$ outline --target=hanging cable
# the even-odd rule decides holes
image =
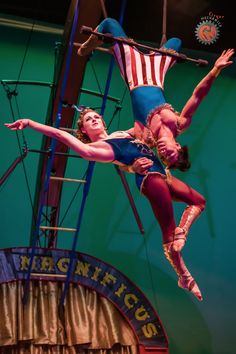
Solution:
[[[34,212],[33,201],[32,195],[30,189],[29,183],[29,179],[27,174],[25,164],[23,159],[22,161],[23,169],[26,182],[28,194],[29,195],[30,203],[32,211],[32,216],[33,214],[34,221],[36,221],[36,217]],[[26,152],[28,147],[26,140],[25,135],[23,131],[23,130],[21,131],[23,142],[23,146],[25,150]],[[17,109],[18,117],[22,116],[21,115],[19,110],[19,106],[16,98],[15,96],[15,101]],[[19,139],[19,137],[17,137],[18,141],[19,150],[21,151],[20,146]],[[22,156],[22,152],[21,152],[21,156]]]
[[[20,79],[21,75],[24,65],[25,61],[28,51],[32,36],[35,24],[35,20],[34,18],[32,25],[28,38],[26,45],[24,54],[21,65],[18,76],[16,85],[14,91],[16,91],[18,86],[18,83]]]
[[[81,183],[77,188],[65,212],[64,215],[61,220],[59,224],[59,226],[62,226],[62,224],[66,217],[78,193],[82,185]],[[82,178],[83,179],[85,179],[86,173],[87,172],[85,172]]]
[[[18,148],[22,159],[21,161],[22,163],[24,175],[26,182],[27,189],[31,207],[32,211],[33,218],[35,219],[33,204],[32,197],[29,185],[29,181],[26,170],[25,164],[23,158],[23,154],[28,151],[27,150],[27,144],[25,136],[23,132],[24,131],[21,131],[21,135],[23,140],[23,150],[22,150],[20,142],[19,133],[20,132],[16,131],[16,135]],[[15,103],[17,108],[18,116],[20,116],[19,108],[17,100],[17,96],[18,94],[15,87],[14,91],[10,91],[9,86],[5,84],[4,86],[3,86],[7,94],[7,95],[9,102],[12,119],[13,122],[15,122],[15,116],[13,107],[12,102],[12,96],[16,97],[15,98]]]
[[[95,79],[100,93],[103,94],[102,91],[99,81],[97,76],[96,71],[94,67],[93,63],[90,59],[89,62],[91,66]]]

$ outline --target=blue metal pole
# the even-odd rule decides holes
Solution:
[[[79,214],[77,225],[77,229],[74,237],[72,250],[70,252],[70,259],[64,288],[61,296],[60,303],[61,307],[64,303],[64,302],[69,286],[70,279],[74,269],[75,264],[76,252],[76,247],[79,233],[83,214],[86,200],[89,192],[93,172],[95,164],[94,162],[89,162],[89,164],[87,172],[86,183],[84,187],[82,201]],[[112,56],[110,63],[106,83],[101,110],[101,114],[103,115],[106,106],[106,102],[110,85],[114,63],[114,59]],[[122,4],[119,18],[119,22],[122,23],[127,0],[123,0]]]
[[[32,270],[33,260],[35,253],[35,249],[38,241],[40,224],[41,224],[42,214],[46,196],[46,192],[48,191],[49,184],[51,171],[55,155],[56,144],[56,140],[52,138],[51,147],[51,156],[48,162],[47,167],[46,175],[44,183],[44,187],[41,194],[40,199],[40,205],[36,225],[32,246],[29,264],[27,272],[25,286],[24,285],[23,304],[27,303],[29,290],[29,285],[31,270]],[[75,14],[73,20],[72,30],[70,35],[69,46],[66,59],[65,71],[62,84],[61,95],[62,99],[64,97],[68,76],[72,53],[74,40],[78,19],[79,0],[77,0],[75,7],[76,9]],[[61,116],[62,106],[63,108],[62,102],[59,102],[57,116],[55,125],[57,129],[60,125]]]

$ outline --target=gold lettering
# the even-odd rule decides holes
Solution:
[[[123,293],[126,288],[127,290],[127,286],[126,285],[122,283],[118,289],[115,293],[115,296],[116,294],[119,298],[120,297],[122,293]]]
[[[77,264],[75,272],[75,274],[82,275],[85,277],[88,277],[88,274],[90,265],[89,263],[85,263],[78,261]]]
[[[102,270],[101,268],[95,267],[95,271],[92,277],[91,278],[92,280],[97,281],[98,279],[98,277]]]
[[[124,302],[125,304],[128,308],[129,309],[133,308],[134,306],[134,304],[136,304],[138,301],[138,299],[136,295],[132,294],[126,294],[124,298]],[[135,302],[134,303],[133,305],[130,301],[131,299]]]
[[[157,334],[158,333],[156,327],[153,323],[149,323],[146,325],[142,326],[142,330],[146,338],[150,338]]]
[[[116,282],[116,278],[112,275],[106,272],[104,277],[102,281],[101,282],[102,285],[106,286],[106,285],[111,283],[112,280],[113,284],[117,283]]]
[[[144,307],[143,304],[142,306],[138,308],[135,312],[135,318],[139,321],[144,321],[148,318],[150,317],[148,313]]]
[[[41,263],[41,271],[47,271],[45,270],[52,271],[54,270],[54,262],[52,257],[40,257]]]
[[[28,256],[20,256],[20,270],[25,271],[23,270],[28,270],[28,268],[30,261],[30,257]],[[36,270],[37,269],[36,262],[36,261],[38,257],[34,255],[32,265],[32,270]]]
[[[66,273],[68,270],[69,259],[67,258],[62,257],[62,258],[59,259],[57,263],[57,266],[59,270],[60,271],[64,273]]]

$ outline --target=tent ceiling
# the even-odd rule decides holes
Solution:
[[[182,38],[184,48],[208,51],[217,53],[226,48],[234,46],[233,29],[234,27],[233,22],[234,12],[230,1],[214,0],[167,0],[167,37],[176,36]],[[163,0],[147,0],[140,2],[133,0],[128,0],[127,2],[124,20],[124,27],[128,35],[137,40],[160,43],[162,30],[162,14]],[[63,25],[65,22],[67,11],[71,0],[57,1],[59,0],[20,0],[1,0],[0,9],[1,13],[9,14]],[[105,0],[108,16],[113,17],[118,19],[122,0]],[[204,30],[201,38],[194,32],[198,29]],[[203,39],[207,37],[207,42]],[[215,39],[215,30],[217,33]]]

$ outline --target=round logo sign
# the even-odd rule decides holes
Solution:
[[[210,20],[204,20],[198,24],[195,30],[195,34],[197,39],[201,44],[208,45],[215,43],[219,36],[219,28],[218,24],[214,21]]]

